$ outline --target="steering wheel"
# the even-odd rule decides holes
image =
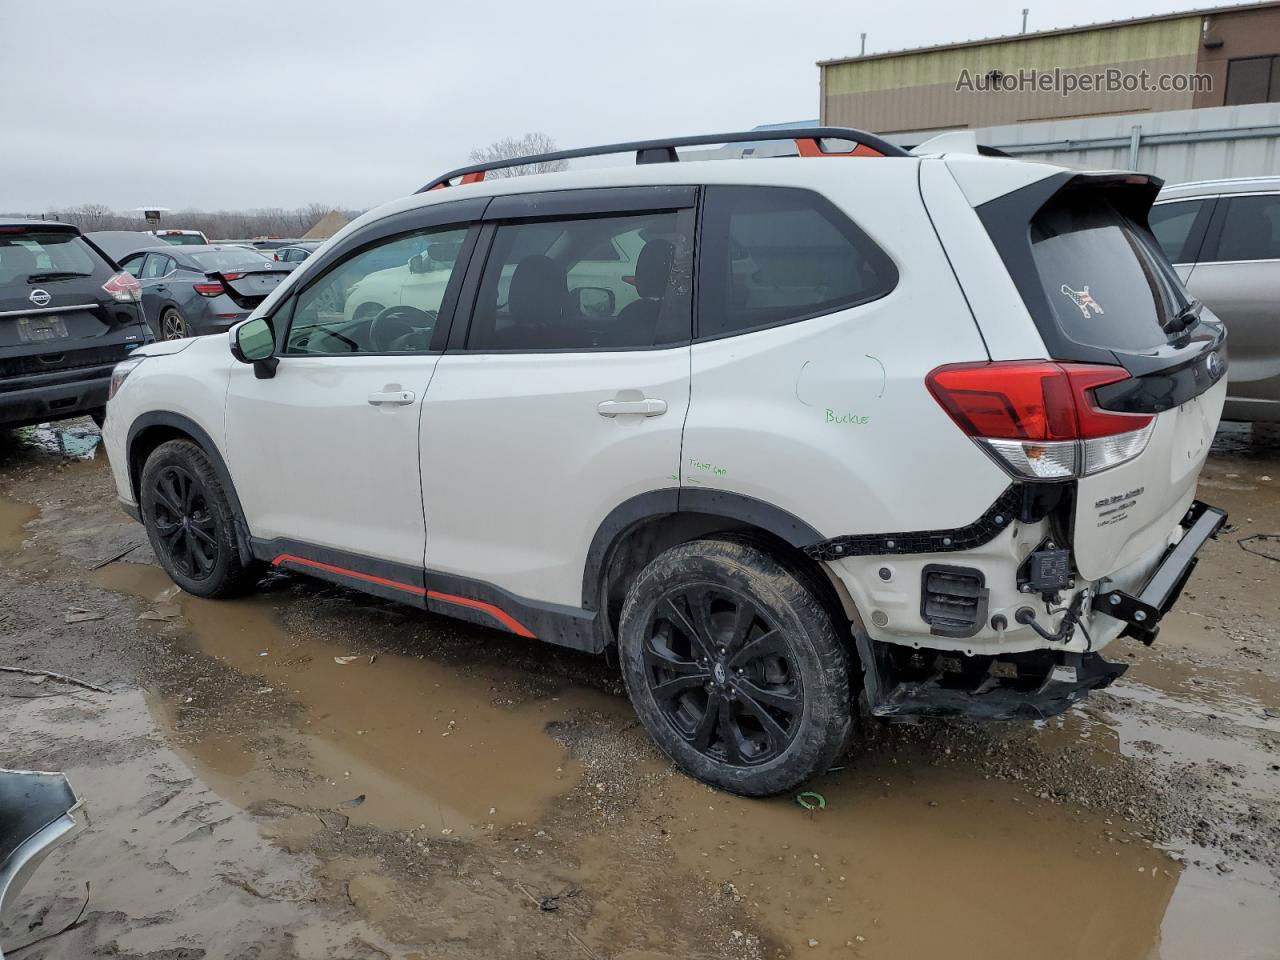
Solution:
[[[369,328],[368,339],[375,352],[389,352],[411,348],[411,341],[426,328],[428,332],[433,328],[437,315],[435,311],[426,311],[407,305],[395,305],[387,308],[378,313],[371,322]]]

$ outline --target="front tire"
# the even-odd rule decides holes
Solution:
[[[242,565],[237,546],[234,515],[228,498],[207,455],[196,443],[186,440],[171,440],[160,445],[148,458],[142,471],[140,501],[144,524],[154,552],[169,577],[187,593],[210,598],[230,596],[245,590],[257,579],[258,567]]]
[[[795,572],[755,545],[734,541],[701,540],[671,548],[646,566],[628,592],[618,629],[624,681],[641,722],[662,751],[682,770],[710,785],[749,797],[782,793],[825,771],[846,743],[852,724],[848,654],[827,608]]]

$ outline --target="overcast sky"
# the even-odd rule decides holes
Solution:
[[[510,3],[479,0],[183,0],[0,0],[0,211],[41,212],[92,202],[123,210],[145,205],[215,209],[299,206],[313,202],[362,209],[411,191],[435,174],[464,163],[469,150],[508,135],[541,129],[565,147],[683,133],[712,132],[818,116],[818,60],[856,53],[863,30],[871,52],[1018,32],[1022,3],[1031,4],[1030,30],[1194,8],[1198,4],[1151,0],[1078,0],[1054,3],[936,0],[875,4],[845,0],[531,0]]]

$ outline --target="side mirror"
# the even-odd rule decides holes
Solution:
[[[584,317],[595,319],[613,317],[616,302],[613,291],[606,288],[596,287],[580,287],[573,290],[573,295],[578,314]]]
[[[230,340],[230,347],[233,357],[239,362],[254,365],[255,375],[260,379],[268,379],[273,376],[279,361],[274,355],[275,346],[274,333],[268,319],[259,317],[244,322],[235,329]]]
[[[415,274],[428,272],[430,269],[426,262],[426,254],[420,254],[409,258],[408,265],[410,272]]]

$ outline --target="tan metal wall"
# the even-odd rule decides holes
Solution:
[[[1012,38],[985,44],[822,65],[822,122],[886,132],[949,127],[982,127],[1025,121],[1102,114],[1186,109],[1193,107],[1193,93],[1082,93],[1064,97],[1055,92],[955,91],[963,69],[977,79],[994,69],[1010,75],[1029,68],[1047,72],[1060,67],[1064,73],[1094,73],[1114,66],[1131,73],[1144,70],[1153,75],[1195,72],[1200,48],[1201,17],[1197,16],[1109,27],[1082,32]]]

